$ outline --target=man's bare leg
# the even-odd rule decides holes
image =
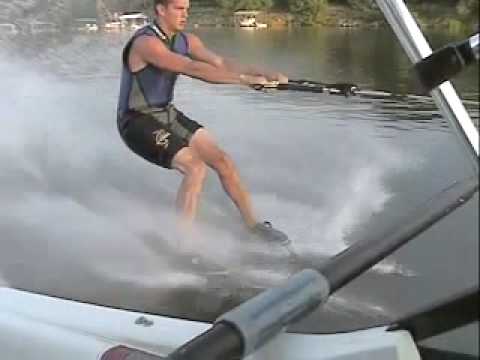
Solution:
[[[205,163],[216,171],[219,177],[224,189],[239,210],[244,221],[248,227],[252,227],[258,222],[254,213],[250,197],[241,180],[237,170],[233,162],[230,158],[224,151],[220,149],[213,137],[204,129],[200,129],[195,133],[190,142],[190,146],[195,152]]]
[[[172,162],[172,167],[176,169],[182,173],[184,177],[177,194],[176,204],[177,210],[181,215],[182,224],[187,227],[191,226],[196,216],[199,200],[206,175],[207,167],[205,163],[200,158],[192,148],[185,147],[176,154]]]

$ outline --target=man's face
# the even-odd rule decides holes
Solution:
[[[189,6],[190,8],[189,0],[170,0],[167,6],[159,5],[157,7],[158,14],[164,24],[171,30],[176,32],[184,30],[187,23],[188,14]]]

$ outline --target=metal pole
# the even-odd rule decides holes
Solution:
[[[323,264],[319,270],[328,280],[333,293],[385,258],[404,245],[464,204],[476,194],[479,186],[477,176],[454,184],[440,193],[435,195],[431,200],[411,212],[401,220],[397,222],[398,225],[373,238],[359,239],[350,247]]]
[[[376,0],[378,5],[400,41],[407,55],[413,63],[417,63],[426,57],[432,54],[432,50],[403,0]],[[446,81],[438,88],[432,91],[432,95],[437,105],[447,120],[451,123],[452,127],[462,138],[467,140],[469,145],[467,147],[470,153],[474,154],[474,169],[478,173],[479,138],[478,132],[451,83]],[[466,146],[465,141],[462,141]]]
[[[480,295],[478,286],[468,290],[461,294],[456,294],[448,299],[434,305],[428,308],[398,320],[395,325],[390,327],[389,331],[405,330],[409,331],[417,342],[448,332],[476,321],[478,321],[479,315],[479,306]]]

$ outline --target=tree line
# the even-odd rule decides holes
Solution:
[[[223,13],[228,15],[238,10],[255,10],[288,12],[294,15],[297,21],[306,24],[311,24],[317,22],[329,5],[343,6],[351,9],[360,14],[370,15],[375,13],[379,14],[375,0],[191,0],[191,4],[193,8],[209,7],[217,7],[221,9]],[[455,18],[469,18],[478,23],[479,6],[480,0],[406,0],[407,5],[415,7],[441,6],[449,8],[448,16]],[[131,11],[143,9],[151,13],[153,0],[73,0],[74,7],[91,8],[92,6],[88,4],[103,3],[108,8],[113,11]]]
[[[229,13],[238,10],[271,10],[288,11],[304,22],[314,22],[322,12],[326,9],[328,5],[341,5],[346,6],[356,11],[370,13],[377,10],[376,0],[191,0],[192,5],[209,5],[218,6]],[[478,18],[479,10],[479,0],[435,0],[435,6],[443,6],[452,8],[452,17],[460,16],[474,18]],[[406,0],[407,5],[420,6],[428,6],[432,4],[432,0]]]
[[[284,10],[288,10],[305,7],[308,7],[313,9],[331,4],[345,5],[354,8],[366,10],[376,6],[376,0],[191,0],[191,4],[212,5],[217,5],[223,8],[237,10],[243,9],[246,10],[265,10],[273,8]],[[473,11],[478,9],[479,0],[435,0],[435,4],[445,5],[454,7],[469,8]],[[431,0],[406,0],[407,5],[413,4],[413,5],[433,3]]]
[[[245,10],[277,10],[293,12],[304,11],[318,11],[328,5],[343,5],[356,9],[366,11],[376,8],[376,0],[191,0],[192,6],[218,6],[228,11]],[[433,2],[437,5],[450,6],[462,12],[471,12],[474,16],[478,16],[479,4],[479,0],[436,0]],[[120,4],[124,7],[133,8],[143,8],[153,2],[150,0],[102,0],[107,4]],[[407,5],[414,5],[431,4],[432,0],[406,0]]]

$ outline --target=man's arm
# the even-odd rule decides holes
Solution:
[[[211,65],[223,70],[255,76],[262,76],[266,78],[270,81],[278,81],[282,83],[287,83],[288,79],[286,76],[278,72],[265,69],[251,65],[243,65],[231,59],[228,59],[221,56],[208,49],[198,37],[192,34],[187,34],[190,48],[190,55],[197,60]]]
[[[197,61],[173,52],[168,49],[164,44],[154,37],[142,36],[135,41],[132,48],[132,54],[139,57],[144,62],[165,70],[185,75],[212,83],[237,84],[251,85],[258,84],[262,84],[266,82],[266,78],[259,76],[253,76],[215,67],[207,62]]]

